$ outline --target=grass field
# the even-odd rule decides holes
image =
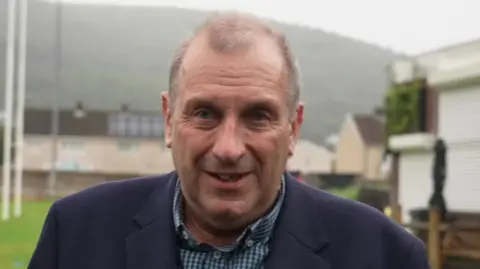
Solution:
[[[23,216],[18,219],[12,218],[6,222],[0,221],[0,269],[11,269],[26,268],[27,265],[37,242],[42,226],[51,202],[47,201],[41,202],[25,202],[23,205]]]

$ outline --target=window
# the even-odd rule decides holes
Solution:
[[[152,129],[152,135],[156,137],[163,137],[164,135],[164,121],[163,117],[159,116],[153,118]]]
[[[140,133],[142,137],[148,137],[152,136],[152,118],[148,116],[142,116],[140,119]]]
[[[127,122],[127,136],[131,136],[135,137],[140,135],[140,126],[139,117],[135,115],[129,115]]]
[[[126,137],[137,137],[154,138],[158,138],[163,136],[163,117],[155,113],[148,113],[137,114],[130,112],[121,112],[119,113],[113,113],[109,115],[108,124],[108,129],[109,135],[115,136]]]
[[[126,135],[126,131],[127,125],[128,115],[125,113],[119,113],[117,114],[113,114],[109,115],[108,126],[110,136],[111,135],[118,135],[122,136]]]

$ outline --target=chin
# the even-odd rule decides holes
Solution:
[[[251,211],[248,206],[244,201],[233,201],[218,199],[206,207],[206,213],[210,215],[215,219],[221,220],[222,219],[229,222],[236,220],[242,219]]]

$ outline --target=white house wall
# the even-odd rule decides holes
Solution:
[[[447,179],[445,193],[447,204],[450,210],[461,211],[480,212],[480,59],[480,39],[444,48],[428,53],[404,59],[400,59],[392,64],[391,68],[393,80],[398,83],[407,82],[419,77],[426,77],[431,88],[439,90],[438,117],[438,136],[446,141],[448,149],[447,158]],[[409,211],[414,208],[426,206],[433,187],[432,172],[433,153],[429,151],[411,151],[404,145],[398,145],[410,151],[401,150],[399,180],[399,202],[403,208],[403,218],[407,223],[410,219]],[[411,143],[416,142],[409,138],[405,142]],[[475,86],[465,86],[470,84]]]
[[[294,152],[293,156],[289,159],[288,164],[288,169],[301,171],[303,173],[330,173],[332,168],[333,156],[331,152],[325,148],[305,140],[300,140],[297,145]]]
[[[416,77],[430,76],[438,73],[461,70],[476,65],[480,64],[480,40],[473,40],[473,41],[444,48],[412,57],[406,57],[398,59],[391,64],[392,78],[395,82],[400,83],[410,81]]]

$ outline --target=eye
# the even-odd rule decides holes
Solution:
[[[215,114],[213,110],[211,109],[203,108],[195,111],[193,115],[195,116],[193,117],[198,117],[198,118],[206,120],[213,119],[215,116]]]
[[[252,113],[252,119],[261,121],[262,120],[269,120],[269,116],[267,112],[263,111],[256,111]]]
[[[248,119],[251,123],[256,124],[263,124],[268,123],[271,119],[270,115],[267,111],[263,110],[254,110],[249,113],[248,114]]]

